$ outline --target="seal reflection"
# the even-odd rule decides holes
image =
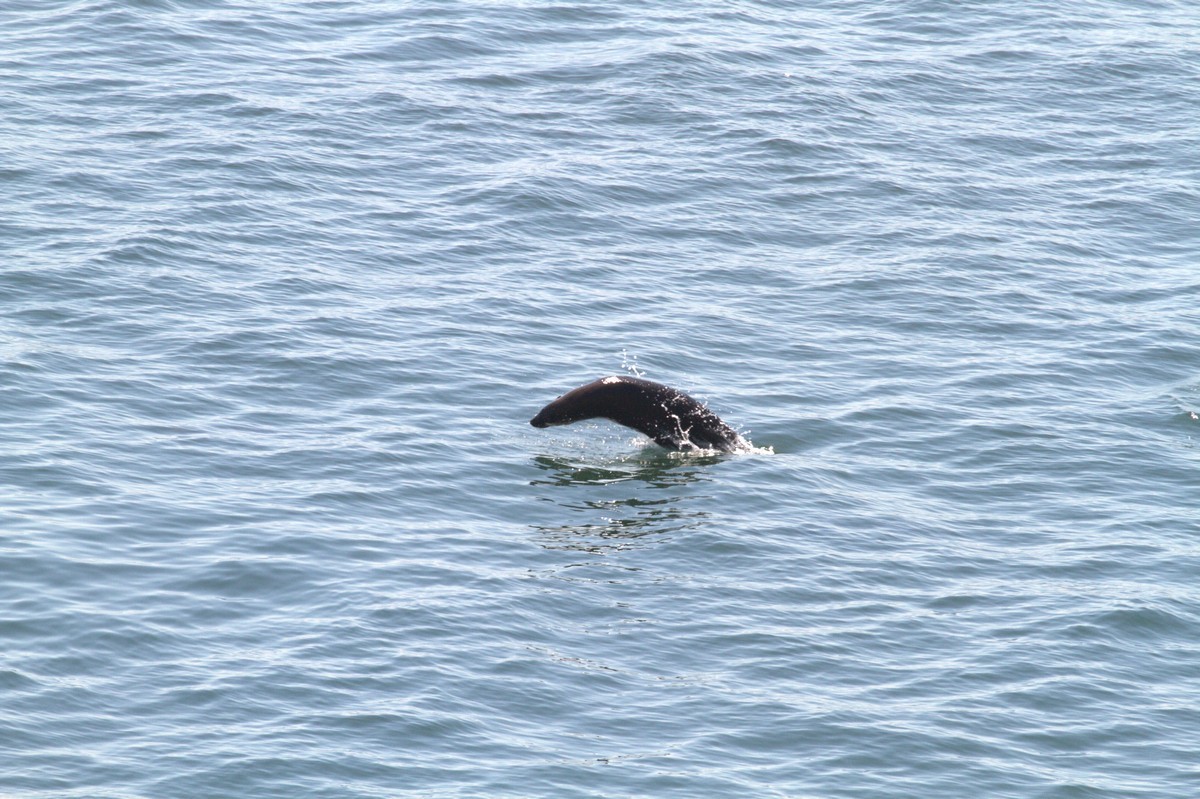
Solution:
[[[702,497],[690,489],[711,479],[705,473],[705,467],[720,461],[721,456],[673,457],[665,454],[593,463],[583,463],[550,456],[535,456],[533,462],[545,475],[530,481],[530,485],[553,487],[540,498],[556,505],[571,517],[566,524],[530,524],[546,548],[580,550],[592,552],[625,548],[659,539],[702,524],[711,514],[688,506]]]

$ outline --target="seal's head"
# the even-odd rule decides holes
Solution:
[[[610,376],[585,385],[563,394],[547,405],[529,422],[536,428],[564,425],[586,419],[609,415],[607,403],[611,401],[611,394],[631,383],[620,376]]]

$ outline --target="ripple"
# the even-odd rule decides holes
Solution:
[[[943,8],[927,1],[868,8],[521,6],[297,2],[285,14],[218,3],[82,1],[8,7],[0,122],[7,206],[0,285],[0,390],[6,411],[0,473],[3,729],[18,793],[54,795],[562,796],[960,796],[967,782],[987,796],[1190,796],[1196,751],[1195,416],[1194,138],[1196,19],[1179,4]],[[526,422],[546,395],[628,365],[699,393],[772,456],[677,458],[605,423],[539,434]]]

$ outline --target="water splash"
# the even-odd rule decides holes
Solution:
[[[646,373],[640,370],[637,364],[637,355],[629,356],[626,350],[622,348],[621,355],[621,367],[632,375],[639,378],[645,378]]]

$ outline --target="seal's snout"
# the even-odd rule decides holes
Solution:
[[[544,428],[550,425],[543,418],[543,414],[540,413],[530,420],[530,425],[536,428]]]

